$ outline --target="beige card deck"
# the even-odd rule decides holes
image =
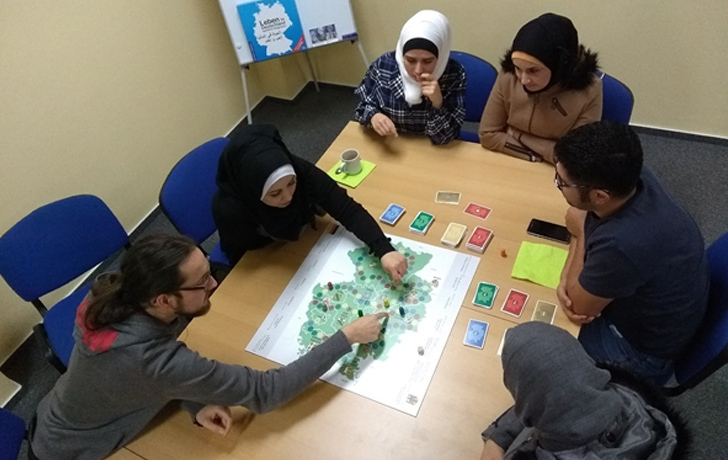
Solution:
[[[461,193],[453,191],[439,191],[436,193],[435,202],[438,203],[451,204],[456,205],[460,203]]]
[[[441,239],[442,243],[448,246],[457,247],[461,241],[464,235],[468,228],[464,225],[452,222],[448,226]]]
[[[555,316],[557,306],[552,303],[540,300],[536,304],[531,320],[543,322],[549,324],[553,324]]]

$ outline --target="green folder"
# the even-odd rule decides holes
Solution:
[[[338,174],[336,172],[340,165],[340,161],[334,164],[332,168],[328,170],[327,174],[337,182],[353,188],[357,187],[373,170],[377,166],[373,163],[368,161],[362,160],[361,163],[362,169],[357,175],[349,175],[343,172]]]
[[[537,284],[555,289],[558,285],[560,281],[560,277],[568,255],[567,250],[544,244],[537,244],[523,241],[521,245],[514,264],[511,275],[513,278],[529,280]]]

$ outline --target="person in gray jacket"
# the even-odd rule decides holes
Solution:
[[[515,404],[490,425],[481,435],[485,443],[481,460],[504,460],[533,459],[546,460],[609,459],[632,460],[642,459],[657,460],[683,458],[688,441],[688,434],[682,421],[657,392],[624,371],[600,369],[574,337],[564,330],[551,325],[538,322],[528,322],[515,327],[507,333],[502,355],[505,385],[515,400]]]
[[[153,235],[139,240],[125,254],[118,272],[101,276],[94,284],[90,294],[78,308],[74,333],[75,345],[67,370],[40,403],[29,433],[30,443],[29,458],[42,460],[61,459],[91,460],[103,458],[130,442],[168,402],[178,399],[196,423],[222,435],[227,433],[233,421],[228,406],[242,405],[259,414],[269,411],[288,402],[324,373],[357,342],[366,343],[377,339],[381,328],[379,320],[387,314],[365,316],[345,326],[327,340],[287,366],[262,372],[239,365],[227,364],[202,357],[176,339],[193,317],[204,315],[211,308],[209,297],[217,284],[211,275],[208,260],[190,239],[181,236]]]

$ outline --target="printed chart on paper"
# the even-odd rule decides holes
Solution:
[[[408,259],[408,271],[401,283],[395,286],[376,258],[361,241],[340,226],[332,226],[329,232],[323,234],[290,282],[246,348],[250,352],[282,364],[288,364],[358,317],[360,309],[364,314],[386,311],[391,314],[383,323],[383,331],[376,342],[357,345],[321,378],[325,381],[416,417],[479,261],[477,257],[407,239],[391,236],[393,246]]]

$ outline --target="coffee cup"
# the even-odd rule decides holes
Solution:
[[[337,169],[337,173],[344,173],[348,175],[355,175],[361,172],[362,168],[361,163],[361,157],[359,152],[355,149],[347,149],[341,153],[341,160],[339,168]]]

